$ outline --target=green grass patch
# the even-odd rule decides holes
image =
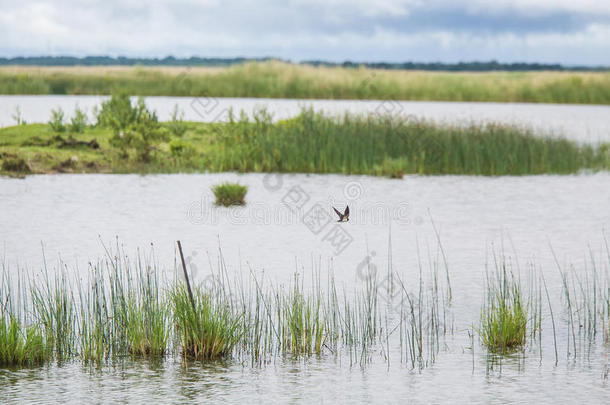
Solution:
[[[248,187],[237,183],[226,182],[221,184],[213,186],[212,190],[215,196],[215,203],[218,205],[228,206],[235,205],[245,205],[245,198],[247,191]]]
[[[501,273],[492,281],[488,280],[487,301],[486,305],[481,312],[481,321],[479,331],[483,344],[492,352],[503,354],[513,352],[522,348],[526,344],[528,316],[528,306],[524,299],[520,284],[512,275],[507,273],[506,269],[502,269]]]
[[[204,362],[218,360],[231,354],[234,346],[240,341],[243,331],[239,317],[235,316],[226,305],[213,299],[210,295],[196,289],[191,302],[186,286],[178,284],[171,293],[173,308],[174,320],[182,351],[184,357]]]
[[[50,358],[50,351],[48,350],[44,335],[40,329],[35,326],[24,327],[22,323],[13,317],[1,315],[0,318],[0,366],[21,366],[42,364]]]

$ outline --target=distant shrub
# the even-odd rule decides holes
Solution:
[[[103,102],[97,116],[97,126],[111,128],[116,133],[127,129],[129,125],[135,122],[137,114],[137,109],[132,106],[130,98],[128,94],[123,92],[112,94],[110,100]]]
[[[51,109],[51,117],[48,123],[52,130],[58,133],[63,132],[67,129],[64,124],[64,111],[59,107],[56,109]]]
[[[70,131],[78,133],[83,133],[87,125],[88,119],[86,113],[77,106],[74,113],[74,116],[71,118]]]
[[[152,152],[151,147],[152,141],[167,138],[167,131],[160,128],[157,116],[155,112],[148,109],[143,98],[139,98],[134,107],[129,97],[126,93],[118,93],[112,95],[111,99],[104,102],[100,110],[97,115],[97,126],[106,127],[113,129],[114,134],[110,141],[111,145],[122,150],[123,154],[127,154],[127,149],[132,148],[135,150],[136,157],[139,161],[146,162],[150,161]]]
[[[247,186],[241,185],[237,183],[232,183],[226,182],[219,185],[212,186],[212,190],[215,196],[217,205],[229,206],[232,205],[245,205],[245,196],[247,192]]]

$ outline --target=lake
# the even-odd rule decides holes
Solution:
[[[279,358],[258,368],[235,360],[206,366],[193,364],[188,367],[172,356],[161,362],[117,360],[98,368],[84,365],[78,361],[14,370],[0,369],[0,395],[6,402],[168,402],[197,403],[205,401],[250,402],[387,402],[438,403],[451,402],[572,403],[581,401],[585,392],[590,402],[603,403],[608,399],[608,346],[593,342],[578,358],[567,359],[568,341],[560,277],[551,248],[562,266],[582,276],[593,255],[602,273],[610,267],[603,235],[610,227],[610,173],[559,176],[484,177],[472,176],[407,176],[399,180],[363,176],[247,174],[224,173],[188,175],[72,175],[29,176],[24,179],[0,178],[0,241],[6,267],[27,269],[38,278],[43,264],[41,244],[51,269],[63,261],[70,273],[85,275],[88,261],[104,256],[104,246],[115,246],[117,240],[132,257],[138,247],[149,253],[152,242],[156,261],[171,272],[175,262],[175,240],[182,240],[192,276],[200,284],[218,263],[220,247],[230,273],[263,275],[274,283],[287,283],[294,273],[333,272],[340,287],[349,290],[363,286],[359,274],[367,260],[383,275],[388,267],[389,245],[393,270],[400,275],[409,289],[416,289],[420,262],[440,261],[433,224],[437,227],[449,267],[454,298],[451,307],[453,331],[444,337],[435,362],[420,370],[400,361],[398,340],[391,340],[388,364],[380,347],[372,351],[371,362],[364,367],[328,353],[307,359]],[[544,272],[557,322],[558,363],[555,367],[550,315],[544,307],[542,344],[528,346],[523,355],[505,358],[500,366],[493,363],[476,338],[473,354],[469,332],[478,322],[483,298],[486,263],[493,262],[493,254],[510,256],[513,269],[526,279],[530,265]],[[214,207],[210,186],[225,180],[237,181],[249,187],[245,208]],[[340,208],[350,204],[351,222],[339,225],[333,222],[320,232],[302,221],[316,206],[334,217],[331,206]],[[346,231],[352,242],[337,249],[323,235],[335,225]]]
[[[75,277],[86,278],[89,263],[118,248],[134,259],[139,253],[155,261],[170,276],[177,269],[176,240],[181,240],[193,283],[204,285],[223,260],[231,276],[258,276],[279,287],[287,285],[297,271],[306,280],[310,274],[332,275],[346,296],[364,287],[363,269],[373,269],[382,283],[390,268],[410,291],[417,291],[421,267],[427,280],[429,267],[448,265],[453,295],[446,322],[450,331],[442,337],[434,360],[415,368],[402,359],[402,344],[394,331],[388,335],[387,347],[373,347],[368,364],[353,363],[345,354],[325,353],[305,359],[276,357],[260,367],[235,359],[207,365],[182,363],[176,355],[157,361],[114,359],[99,367],[87,366],[78,360],[30,368],[0,369],[0,398],[7,403],[65,402],[196,403],[207,401],[246,402],[290,402],[445,403],[450,402],[527,403],[577,403],[585,396],[590,403],[607,403],[610,346],[602,344],[602,332],[591,342],[580,339],[582,328],[579,324],[576,341],[571,340],[560,268],[569,273],[574,286],[588,278],[594,262],[599,279],[608,281],[610,262],[606,241],[610,236],[610,172],[558,176],[554,175],[506,177],[456,176],[406,176],[401,180],[365,176],[231,173],[156,175],[37,175],[19,179],[0,177],[0,260],[9,272],[26,271],[35,280],[40,278],[46,263],[51,273],[60,268]],[[177,103],[187,120],[210,122],[226,120],[228,110],[252,112],[265,107],[278,119],[292,117],[307,105],[330,114],[357,113],[390,113],[456,124],[495,121],[529,127],[543,134],[561,135],[580,142],[610,141],[610,106],[483,103],[298,100],[148,97],[146,103],[166,121]],[[486,272],[504,257],[514,274],[525,281],[544,274],[555,319],[543,300],[540,341],[530,340],[523,353],[498,359],[488,354],[473,334],[478,324],[484,299]],[[94,96],[0,96],[0,126],[14,125],[12,115],[18,105],[26,122],[47,122],[51,109],[61,106],[68,118],[77,104],[89,112],[105,98]],[[232,208],[215,207],[210,187],[226,180],[248,185],[247,206]],[[350,222],[337,225],[332,207],[342,210],[349,204]],[[395,301],[380,293],[381,306],[390,308]],[[344,233],[339,245],[329,235],[336,230]],[[315,214],[324,219],[322,225],[309,221]],[[579,321],[586,308],[577,307]]]

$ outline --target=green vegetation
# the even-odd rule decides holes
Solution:
[[[226,182],[221,184],[213,186],[212,189],[216,199],[216,204],[225,206],[236,205],[245,205],[245,196],[247,192],[247,186],[241,185],[237,183],[232,183]]]
[[[30,316],[30,308],[27,301],[22,297],[29,292],[26,284],[21,282],[18,278],[23,274],[17,273],[18,280],[15,280],[7,270],[5,263],[2,263],[2,269],[0,273],[0,367],[23,366],[30,366],[43,363],[52,357],[52,346],[47,339],[38,322],[32,320]]]
[[[95,125],[87,126],[82,115],[66,128],[63,124],[63,112],[54,111],[53,125],[31,124],[0,129],[0,173],[12,175],[23,175],[29,173],[82,172],[122,173],[131,172],[147,173],[197,172],[208,171],[331,173],[377,175],[399,178],[406,174],[518,175],[552,173],[567,174],[584,170],[607,170],[610,166],[610,144],[584,145],[561,138],[537,135],[528,130],[508,125],[488,124],[461,126],[439,125],[430,122],[380,115],[331,117],[305,109],[294,119],[274,122],[266,111],[255,111],[251,120],[242,112],[238,120],[232,113],[228,123],[206,123],[184,122],[176,109],[171,122],[159,122],[154,112],[149,111],[142,98],[134,105],[124,92],[105,102],[95,115]]]
[[[448,329],[443,325],[447,300],[436,276],[430,289],[420,278],[418,297],[408,292],[404,283],[393,301],[377,305],[383,291],[372,274],[363,275],[365,288],[340,297],[331,275],[323,288],[319,273],[313,274],[313,285],[306,288],[302,273],[295,273],[292,283],[285,288],[258,277],[230,279],[222,257],[217,274],[212,274],[212,282],[196,287],[192,297],[181,279],[161,282],[161,271],[147,262],[138,252],[136,260],[129,259],[117,246],[117,252],[107,251],[106,258],[90,264],[88,275],[78,273],[70,279],[62,262],[53,278],[45,271],[42,278],[27,274],[16,286],[9,281],[9,270],[3,266],[0,288],[0,365],[19,365],[79,359],[86,363],[99,364],[124,356],[158,358],[173,354],[192,360],[205,362],[231,358],[260,365],[267,363],[277,356],[299,358],[325,354],[348,355],[350,363],[364,365],[369,362],[375,347],[389,348],[388,310],[397,317],[392,329],[401,331],[404,361],[421,368],[432,362],[439,347],[438,340]],[[411,323],[416,319],[398,314],[417,314],[416,336],[412,335]]]
[[[49,354],[43,334],[35,326],[25,327],[16,319],[12,317],[5,317],[4,314],[0,318],[0,367],[7,366],[19,366],[40,364],[49,359]]]
[[[71,123],[69,129],[72,132],[79,133],[83,133],[87,125],[88,119],[86,113],[76,106],[74,115],[71,119]]]
[[[171,293],[175,324],[183,352],[183,356],[204,362],[212,360],[216,360],[231,354],[234,346],[240,341],[243,330],[240,321],[240,317],[234,315],[228,306],[213,300],[209,295],[197,289],[191,302],[187,289],[183,284],[178,284]]]
[[[0,168],[0,172],[3,172],[14,175],[23,175],[31,173],[31,169],[23,158],[16,156],[11,156],[10,154],[6,154],[6,155],[2,157]]]
[[[523,296],[519,282],[510,274],[508,274],[504,266],[493,282],[488,279],[487,302],[481,313],[480,335],[484,344],[490,351],[498,353],[508,353],[522,348],[526,342],[527,332],[528,313],[527,308],[528,304],[524,302]]]
[[[66,128],[64,124],[64,114],[63,109],[60,108],[51,110],[51,117],[48,123],[52,130],[57,133],[65,132]]]
[[[113,359],[125,357],[160,359],[170,355],[203,362],[230,359],[259,366],[273,362],[275,358],[307,358],[311,356],[333,356],[343,362],[364,367],[376,355],[381,355],[388,365],[400,355],[400,362],[414,369],[422,369],[434,363],[445,342],[445,335],[454,333],[450,281],[446,263],[440,262],[440,241],[435,252],[429,252],[427,272],[420,262],[419,277],[409,277],[407,282],[389,266],[386,276],[370,268],[358,269],[359,288],[339,294],[331,269],[325,282],[320,281],[320,272],[312,272],[309,283],[302,271],[296,272],[288,285],[276,284],[251,272],[248,278],[241,274],[229,275],[223,257],[219,257],[219,267],[191,294],[181,279],[164,280],[162,271],[138,254],[134,261],[123,253],[108,251],[105,258],[91,264],[87,276],[77,272],[72,279],[66,275],[63,263],[54,277],[19,274],[17,280],[11,280],[8,268],[3,265],[0,275],[0,367],[34,365],[54,360],[61,361],[79,360],[98,365]],[[543,273],[529,272],[529,288],[525,294],[520,278],[513,276],[504,260],[496,266],[495,274],[487,277],[487,287],[478,330],[484,348],[498,358],[527,348],[528,338],[536,352],[542,354],[542,317],[551,316],[556,365],[558,360],[557,334],[567,332],[567,361],[581,357],[589,361],[597,336],[606,342],[610,317],[610,280],[604,263],[592,255],[586,270],[569,274],[560,269],[564,286],[564,312],[555,320]],[[543,293],[547,295],[549,313],[543,311]],[[438,277],[443,266],[447,276]]]
[[[321,295],[305,296],[299,287],[299,279],[295,276],[294,286],[291,293],[284,296],[276,295],[276,305],[278,309],[279,330],[278,332],[281,338],[281,344],[284,352],[295,355],[306,354],[304,355],[320,354],[322,350],[322,344],[324,343],[326,322],[325,316],[322,312],[323,306]]]
[[[513,102],[610,104],[610,72],[552,72],[548,71],[528,72],[427,72],[408,70],[393,70],[299,65],[273,61],[238,64],[227,67],[99,67],[4,67],[0,69],[0,94],[110,94],[119,89],[140,96],[252,97],[319,99],[361,99]]]

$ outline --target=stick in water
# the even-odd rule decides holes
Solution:
[[[189,295],[190,300],[193,307],[193,310],[195,310],[195,305],[191,288],[185,262],[182,249],[181,243],[178,239],[177,243],[180,255],[183,270]]]

